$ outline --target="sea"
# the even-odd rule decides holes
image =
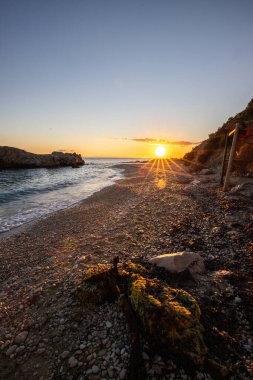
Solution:
[[[42,218],[51,213],[62,209],[70,207],[105,187],[112,185],[118,180],[124,177],[124,170],[113,166],[123,163],[136,161],[136,159],[95,159],[85,159],[85,165],[79,168],[65,167],[49,169],[44,168],[9,170],[0,170],[0,234],[29,222]]]

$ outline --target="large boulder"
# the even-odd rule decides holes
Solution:
[[[205,269],[204,261],[202,257],[196,252],[188,252],[185,251],[181,252],[165,254],[149,259],[149,262],[165,269],[172,273],[179,273],[184,271],[189,270],[191,274],[203,273]]]
[[[152,339],[157,346],[163,345],[169,351],[188,356],[197,364],[203,364],[203,358],[207,350],[203,340],[203,328],[200,322],[200,317],[201,313],[197,301],[187,292],[181,289],[174,289],[163,284],[159,280],[145,278],[137,274],[131,276],[130,287],[130,298],[132,306],[139,318],[144,329]]]
[[[53,168],[63,166],[70,166],[75,167],[79,166],[84,165],[84,161],[80,154],[72,153],[54,152],[51,154],[36,154],[28,152],[17,148],[5,146],[0,146],[0,169],[17,168]]]
[[[77,290],[77,295],[81,303],[88,308],[101,304],[106,301],[112,301],[115,297],[115,289],[120,289],[120,298],[123,294],[128,295],[131,306],[142,328],[148,335],[154,344],[158,347],[163,348],[167,351],[187,357],[193,361],[196,365],[202,365],[207,349],[203,340],[203,328],[200,321],[201,312],[197,302],[189,293],[181,289],[174,289],[166,285],[157,279],[151,279],[148,272],[144,266],[129,261],[124,264],[123,269],[117,274],[106,265],[97,265],[89,269],[86,273],[82,283]]]

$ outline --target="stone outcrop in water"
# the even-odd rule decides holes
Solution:
[[[81,166],[85,163],[80,154],[73,153],[53,152],[50,154],[36,154],[25,151],[17,148],[5,146],[0,146],[0,169],[17,168],[54,168],[64,166],[69,166],[76,167]]]

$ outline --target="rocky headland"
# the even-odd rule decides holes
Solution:
[[[84,165],[85,163],[80,154],[74,153],[53,152],[50,154],[36,154],[28,152],[24,150],[12,147],[4,146],[0,146],[0,169],[5,169],[28,168],[54,168],[64,166],[69,166],[76,167]]]
[[[216,132],[210,134],[208,138],[192,149],[192,151],[183,156],[187,163],[194,167],[195,169],[200,170],[207,168],[217,168],[221,167],[224,151],[226,136],[231,132],[232,132],[238,122],[243,126],[237,146],[234,169],[240,174],[253,174],[253,99],[251,99],[246,108],[234,116],[229,118]],[[228,142],[230,147],[232,143],[232,135]]]

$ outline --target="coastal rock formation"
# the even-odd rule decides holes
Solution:
[[[17,148],[5,146],[0,146],[0,169],[19,168],[54,168],[62,166],[68,166],[77,167],[83,165],[85,163],[80,154],[73,153],[53,152],[50,154],[36,154],[28,152]]]
[[[186,164],[189,164],[198,170],[205,168],[212,167],[216,168],[221,165],[224,151],[225,141],[226,135],[234,129],[237,122],[244,124],[244,130],[241,134],[238,143],[236,154],[236,159],[241,160],[236,162],[235,163],[234,168],[240,172],[253,174],[253,98],[244,110],[233,117],[229,118],[227,122],[215,132],[210,134],[208,139],[192,149],[192,151],[186,154],[184,157]],[[232,137],[229,142],[231,146]]]
[[[111,268],[105,265],[97,265],[86,273],[81,285],[77,290],[77,295],[82,305],[89,308],[114,299],[118,297],[121,305],[126,315],[127,321],[130,317],[130,329],[132,326],[133,320],[131,314],[133,310],[142,328],[157,347],[162,347],[166,351],[186,357],[196,364],[202,366],[204,362],[207,349],[203,340],[203,328],[200,321],[200,309],[196,300],[188,293],[181,289],[176,289],[166,286],[157,279],[151,279],[146,269],[142,265],[129,261],[124,264],[123,269],[118,272],[117,268]],[[135,346],[137,340],[136,335],[132,342]],[[136,359],[137,351],[132,359]]]

